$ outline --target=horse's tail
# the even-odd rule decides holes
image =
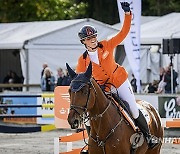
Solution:
[[[156,126],[157,124],[157,129],[158,133],[157,131],[157,137],[161,137],[162,140],[162,138],[164,133],[163,129],[164,131],[162,124],[160,116],[156,109],[150,104],[149,105],[149,106],[154,116],[157,123]]]
[[[161,142],[156,148],[152,149],[148,149],[145,154],[160,154],[161,146],[162,146],[163,134],[163,132],[164,134],[163,129],[160,116],[156,109],[149,103],[148,104],[150,110],[148,110],[150,114],[152,119],[152,123],[150,124],[151,126],[150,125],[151,132],[153,129],[153,135],[154,135],[159,138],[160,141],[161,139]]]

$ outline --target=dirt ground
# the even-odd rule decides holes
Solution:
[[[73,133],[72,131],[64,130],[53,130],[55,131],[43,132],[28,133],[20,134],[10,134],[0,133],[0,154],[53,154],[54,152],[54,138],[56,138],[60,136],[64,136],[69,133]],[[167,144],[163,144],[162,151],[161,149],[161,154],[180,154],[180,144],[170,144],[165,143]],[[66,144],[62,144],[61,142],[59,151],[61,152],[66,151]],[[80,147],[82,147],[82,145],[85,145],[81,142],[77,142],[73,144],[73,148]]]

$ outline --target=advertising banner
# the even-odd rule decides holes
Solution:
[[[131,67],[133,74],[135,75],[137,87],[137,92],[139,93],[141,89],[140,82],[140,28],[141,6],[141,0],[134,1],[132,0],[126,0],[130,5],[130,7],[132,15],[131,28],[129,33],[127,37],[125,38],[124,43],[125,50],[128,60],[129,63]],[[121,0],[117,0],[119,14],[121,23],[123,23],[124,19],[124,12],[121,6],[121,2],[125,2]]]
[[[26,97],[7,97],[3,98],[3,100],[4,105],[5,104],[9,104],[16,105],[18,104],[25,105],[33,104],[31,105],[37,105],[37,98],[35,97],[28,97],[30,98]],[[37,108],[26,108],[20,107],[22,108],[13,107],[15,108],[7,108],[7,114],[12,114],[16,115],[17,114],[21,115],[26,114],[31,114],[36,115],[37,113]],[[5,118],[4,121],[8,122],[25,123],[36,123],[36,118]]]
[[[52,97],[38,97],[37,100],[37,105],[50,104],[54,104],[54,98]],[[54,108],[44,107],[38,107],[37,110],[37,114],[40,115],[50,114],[54,114]],[[54,124],[54,118],[37,118],[37,124]]]
[[[163,118],[171,118],[175,119],[176,118],[180,118],[180,97],[173,97],[159,96],[158,98],[159,106],[158,104],[159,113],[162,119]]]
[[[68,92],[69,86],[59,86],[55,88],[55,109],[54,113],[55,117],[55,124],[56,128],[70,128],[70,127],[67,120],[69,111],[70,103],[69,94]]]

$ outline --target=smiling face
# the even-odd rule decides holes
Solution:
[[[93,49],[97,47],[98,43],[97,39],[97,35],[93,35],[93,36],[88,37],[81,41],[86,45],[86,46],[89,51],[95,51]]]

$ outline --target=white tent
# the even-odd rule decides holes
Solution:
[[[154,20],[159,18],[159,16],[141,16],[140,22],[141,20],[141,25]],[[118,28],[118,29],[122,27],[121,22],[113,25],[114,28]]]
[[[77,62],[78,57],[85,51],[84,47],[80,42],[77,34],[80,28],[84,25],[90,24],[96,27],[99,33],[98,38],[100,40],[105,38],[109,35],[113,33],[117,33],[117,29],[113,28],[109,25],[102,23],[92,19],[78,19],[74,20],[51,21],[35,22],[10,23],[0,24],[0,49],[4,52],[9,51],[6,49],[16,49],[20,50],[21,64],[23,76],[25,77],[25,83],[36,84],[40,84],[40,74],[42,67],[43,62],[47,62],[53,73],[56,75],[56,71],[58,67],[65,68],[65,64],[66,62],[70,64],[70,66],[75,67]]]
[[[144,44],[160,44],[162,43],[162,39],[179,38],[180,38],[180,13],[172,13],[168,14],[146,23],[141,26],[141,43]]]

